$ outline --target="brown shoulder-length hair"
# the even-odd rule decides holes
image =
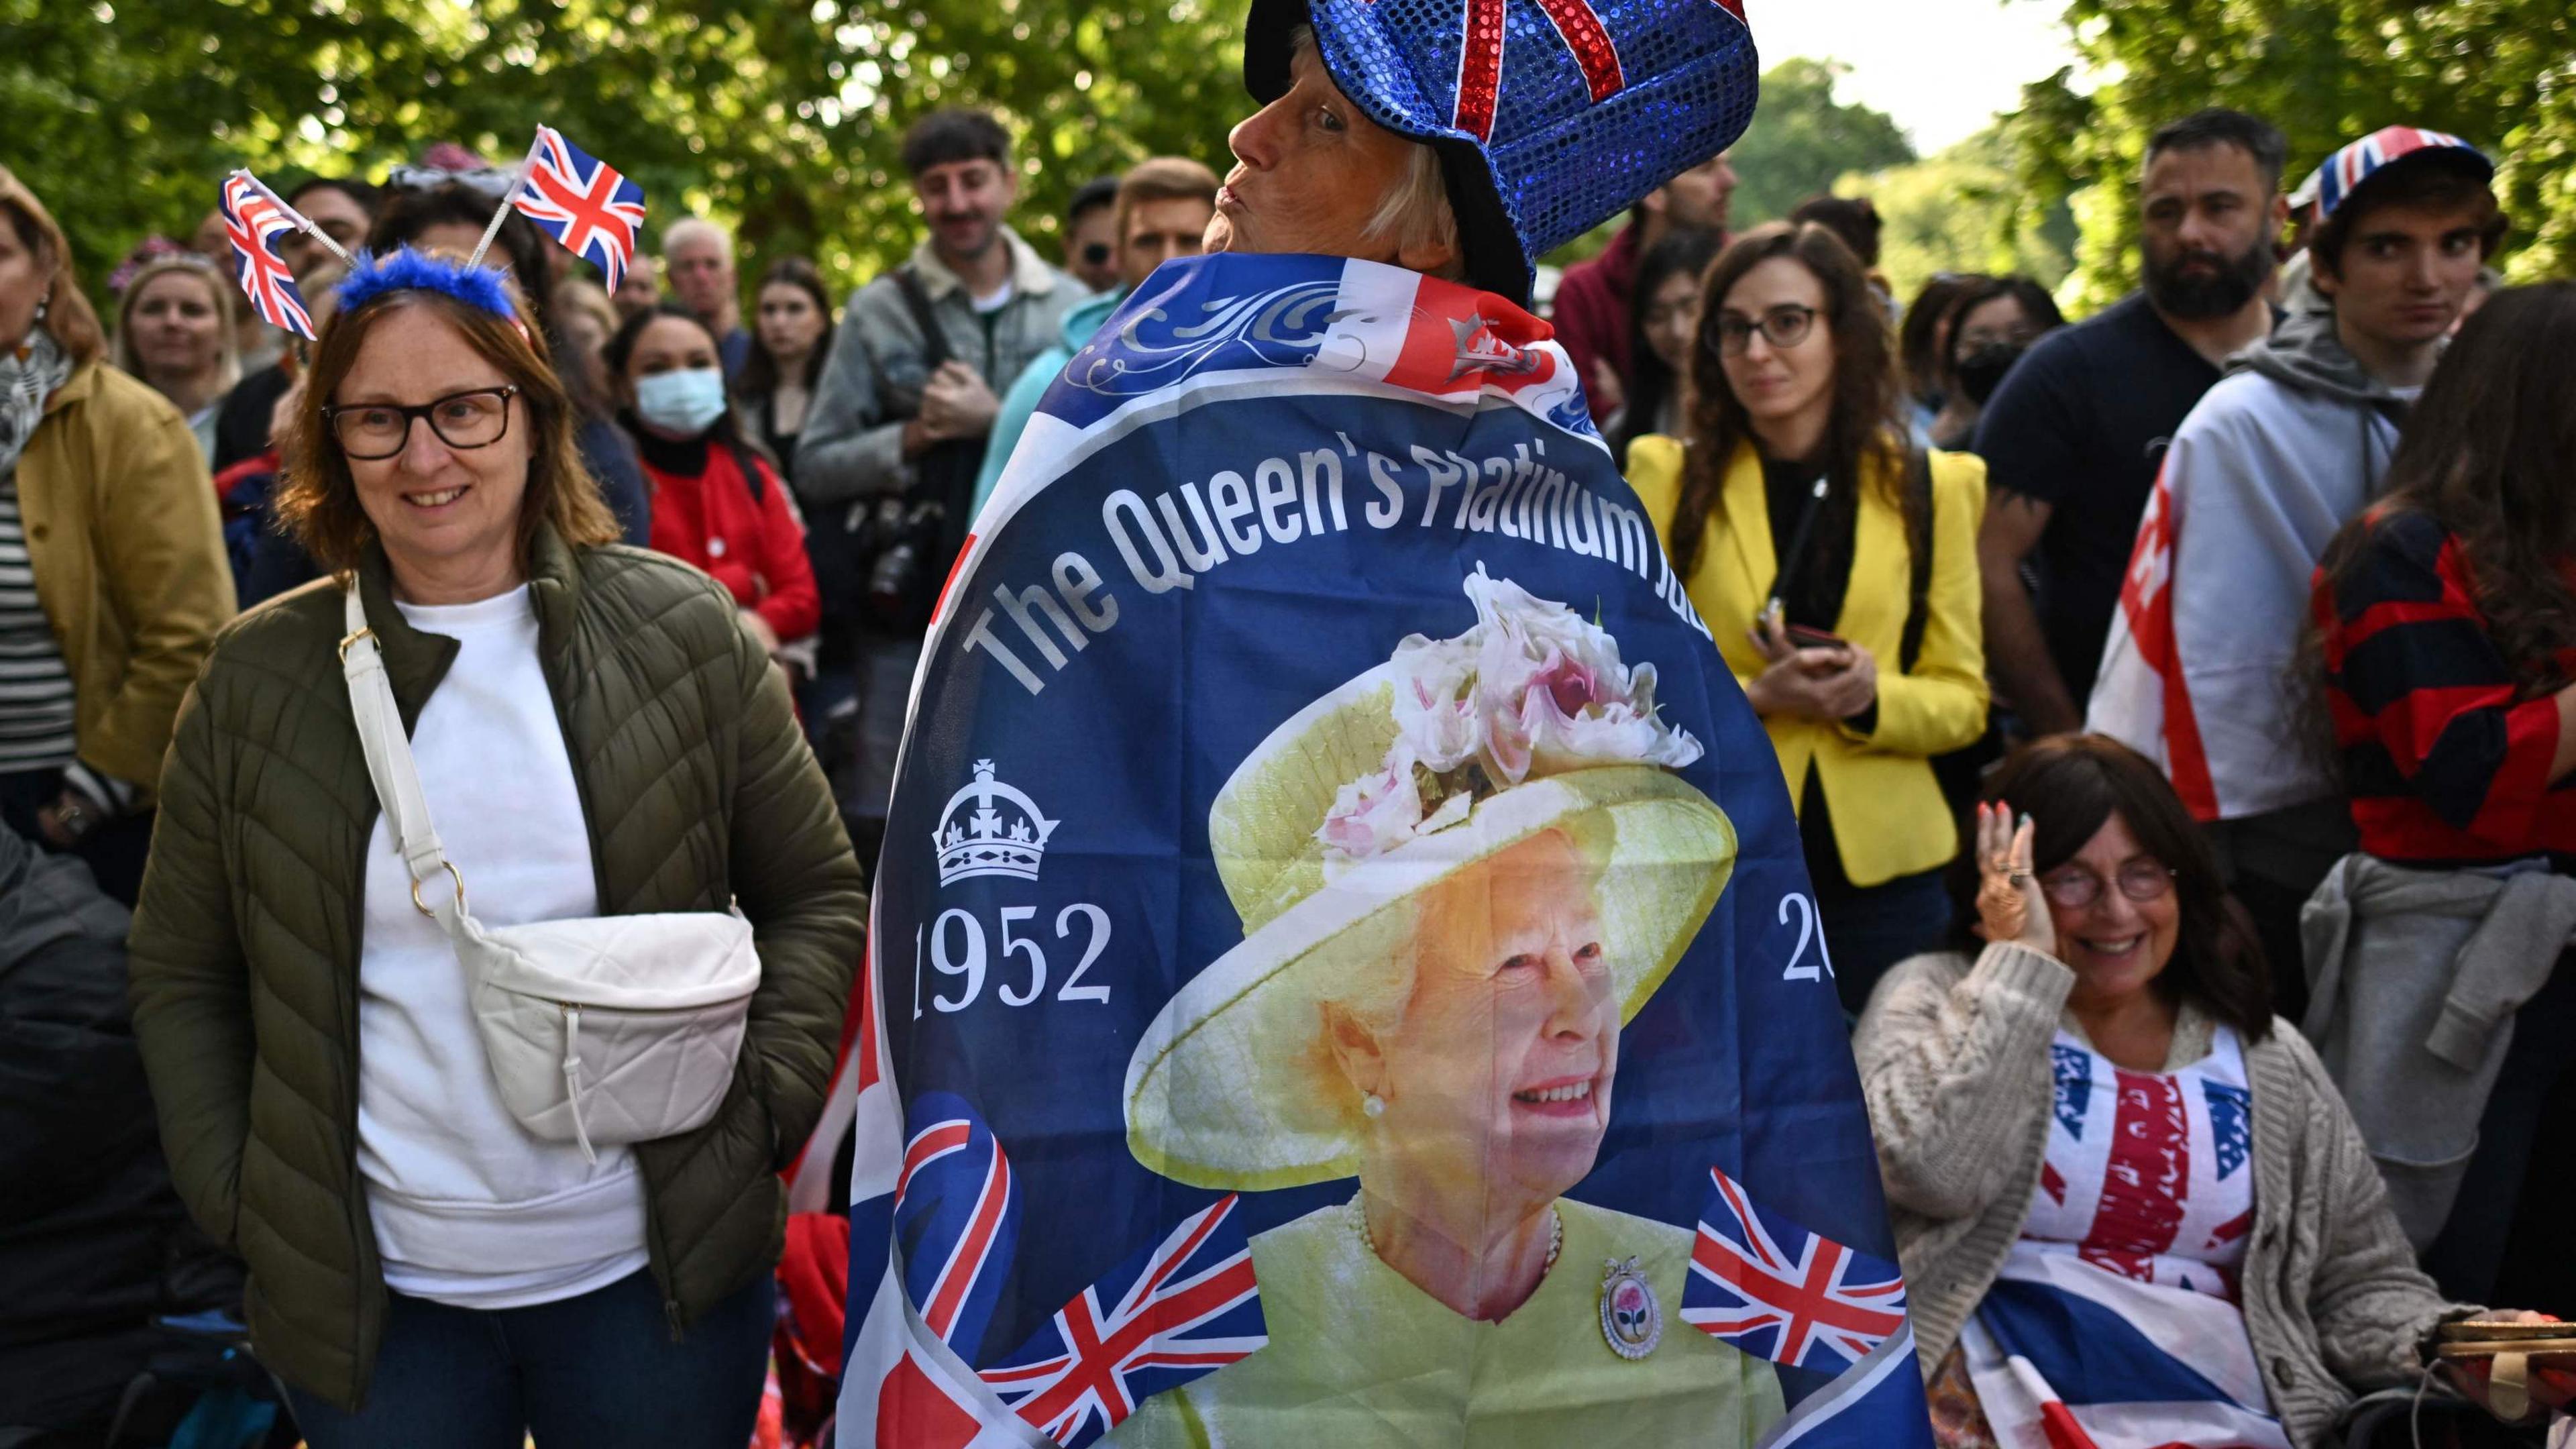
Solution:
[[[409,289],[386,292],[329,319],[315,345],[306,389],[285,443],[285,468],[275,506],[292,537],[326,570],[340,575],[353,571],[377,532],[362,508],[348,462],[323,416],[377,324],[405,308],[433,311],[520,390],[511,402],[523,414],[512,423],[530,429],[532,457],[517,530],[521,565],[527,567],[531,540],[548,524],[568,543],[578,546],[615,543],[622,533],[576,450],[574,408],[545,354],[543,335],[440,291]]]
[[[2003,802],[2035,821],[2033,866],[2042,875],[2071,859],[2115,813],[2122,819],[2145,853],[2172,871],[2179,904],[2179,939],[2173,956],[2152,986],[2169,1001],[2188,1001],[2253,1042],[2265,1038],[2272,1024],[2270,979],[2260,943],[2249,920],[2225,890],[2218,863],[2205,834],[2162,773],[2142,755],[2104,734],[2050,736],[2022,746],[1992,772],[1981,795],[1985,803]],[[1973,953],[1985,943],[1976,935],[1979,865],[1973,850],[1962,850],[1949,866],[1945,880],[1953,903],[1952,946]],[[1973,840],[1973,829],[1963,823],[1960,839]]]
[[[105,335],[95,311],[80,286],[66,236],[47,208],[5,165],[0,165],[0,216],[5,216],[19,243],[53,273],[43,327],[75,365],[100,359],[106,349]]]
[[[2321,561],[2322,588],[2339,591],[2369,551],[2370,535],[2386,519],[2410,513],[2431,517],[2458,541],[2488,636],[2516,674],[2516,699],[2526,700],[2557,692],[2571,682],[2555,662],[2560,652],[2576,647],[2576,592],[2565,571],[2576,557],[2576,490],[2569,487],[2570,460],[2576,460],[2576,369],[2536,361],[2576,353],[2576,283],[2552,282],[2499,291],[2461,326],[2414,406],[2388,470],[2383,502],[2342,529]],[[2303,650],[2301,675],[2310,688],[2311,738],[2332,738],[2322,709],[2323,649],[2312,628]]]
[[[1849,548],[1867,462],[1875,455],[1901,463],[1907,446],[1901,408],[1904,393],[1887,316],[1858,259],[1841,239],[1822,225],[1775,223],[1751,229],[1733,242],[1714,261],[1704,279],[1699,328],[1690,357],[1685,465],[1670,535],[1677,568],[1685,578],[1694,572],[1709,517],[1722,512],[1725,477],[1739,445],[1756,441],[1749,415],[1733,393],[1719,359],[1718,330],[1728,294],[1749,271],[1774,258],[1792,259],[1818,278],[1825,295],[1824,317],[1835,352],[1832,413],[1818,459],[1831,483],[1815,535],[1826,550]],[[1926,522],[1899,466],[1879,470],[1882,503],[1900,513],[1914,547],[1924,546]]]

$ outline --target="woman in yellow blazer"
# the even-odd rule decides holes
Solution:
[[[1799,815],[1807,860],[1842,1001],[1856,1013],[1888,965],[1941,943],[1950,911],[1939,877],[1960,843],[1929,760],[1978,739],[1987,715],[1975,540],[1984,505],[1984,466],[1977,458],[1936,452],[1916,461],[1900,418],[1903,395],[1884,312],[1849,249],[1820,226],[1771,225],[1740,236],[1710,267],[1690,370],[1687,439],[1640,437],[1631,450],[1629,478],[1654,520],[1694,603],[1772,738]],[[1928,569],[1914,566],[1916,547],[1928,547]]]

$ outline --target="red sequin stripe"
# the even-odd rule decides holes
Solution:
[[[2171,1252],[2185,1210],[2189,1183],[2189,1134],[2180,1089],[2172,1077],[2116,1070],[2118,1101],[2109,1161],[2096,1217],[2078,1253],[2083,1260],[2138,1281],[2152,1281],[2152,1257]]]
[[[1577,60],[1590,87],[1592,101],[1598,104],[1625,88],[1625,82],[1618,52],[1601,20],[1589,0],[1540,0],[1541,5]]]
[[[1505,0],[1466,0],[1466,14],[1454,125],[1482,142],[1490,139],[1497,114],[1505,38]]]

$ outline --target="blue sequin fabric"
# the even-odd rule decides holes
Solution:
[[[1464,141],[1482,152],[1526,259],[1533,260],[1619,213],[1680,172],[1700,164],[1734,142],[1752,118],[1758,90],[1758,60],[1750,32],[1738,13],[1715,0],[1311,0],[1310,11],[1327,68],[1344,91],[1377,123],[1415,138]]]

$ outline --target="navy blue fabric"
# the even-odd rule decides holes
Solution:
[[[363,1407],[353,1415],[291,1388],[293,1407],[310,1449],[519,1449],[531,1434],[539,1449],[648,1444],[677,1449],[738,1449],[749,1441],[762,1394],[776,1301],[774,1281],[765,1275],[715,1306],[675,1343],[650,1273],[641,1272],[576,1298],[525,1308],[480,1313],[391,1293],[384,1333]]]

